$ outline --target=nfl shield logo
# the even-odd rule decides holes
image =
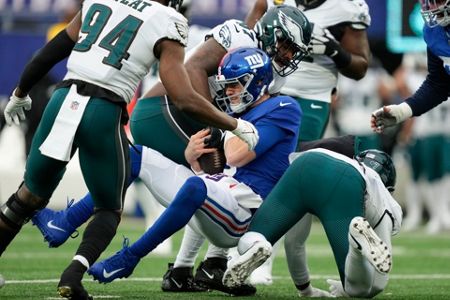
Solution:
[[[75,101],[72,101],[71,105],[70,106],[71,109],[73,110],[77,110],[79,106],[79,102]]]

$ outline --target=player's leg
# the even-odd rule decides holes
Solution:
[[[388,282],[388,274],[385,272],[380,272],[367,258],[358,247],[358,245],[352,242],[353,237],[349,237],[350,241],[350,245],[345,264],[345,290],[348,295],[354,297],[372,298],[384,290]],[[392,221],[388,214],[384,214],[383,217],[374,229],[375,233],[384,244],[390,251],[391,247]],[[353,223],[358,222],[356,219]]]
[[[20,185],[17,192],[11,195],[9,199],[0,208],[0,256],[25,223],[34,215],[36,211],[46,206],[52,194],[62,177],[64,173],[67,162],[52,159],[41,154],[39,148],[48,135],[52,127],[57,114],[69,89],[58,89],[54,93],[47,107],[33,141],[30,153],[27,162],[24,183]]]
[[[121,120],[122,108],[117,104],[98,98],[91,98],[87,106],[80,124],[74,141],[79,147],[80,167],[87,186],[92,195],[95,208],[95,212],[92,219],[85,229],[82,240],[70,265],[64,270],[57,289],[62,297],[76,297],[81,286],[81,281],[85,271],[95,262],[114,237],[118,225],[123,204],[130,167],[128,142]]]
[[[312,221],[312,215],[308,213],[296,224],[288,232],[285,237],[285,247],[286,257],[290,274],[295,286],[296,286],[299,291],[304,289],[310,283],[310,279],[306,255],[305,244],[310,232]]]
[[[70,200],[66,209],[59,211],[55,211],[48,208],[44,208],[34,215],[32,219],[33,224],[36,225],[43,235],[50,247],[57,247],[61,245],[71,236],[77,237],[76,229],[87,221],[94,213],[94,202],[90,193],[89,193],[76,202]],[[138,145],[132,145],[129,150],[131,163],[131,176],[128,181],[128,185],[136,179],[139,175],[141,167],[142,146]]]
[[[205,201],[207,190],[203,180],[196,176],[188,178],[178,192],[173,200],[164,212],[152,226],[134,243],[129,248],[127,245],[115,255],[94,265],[89,269],[88,273],[101,282],[110,282],[115,279],[130,276],[140,259],[152,251],[156,246],[186,225],[195,213],[202,205]]]
[[[224,283],[228,286],[234,286],[245,281],[251,273],[265,261],[271,253],[272,249],[271,245],[278,241],[281,237],[305,215],[308,210],[305,199],[309,194],[303,190],[306,188],[311,188],[314,186],[310,172],[309,161],[313,162],[314,168],[317,168],[314,162],[318,153],[309,152],[297,158],[286,171],[256,213],[252,220],[247,233],[243,235],[239,242],[238,247],[239,257],[230,263],[224,277]]]
[[[167,97],[157,97],[140,99],[137,103],[130,118],[130,127],[135,143],[143,145],[158,151],[171,160],[177,163],[182,164],[189,168],[190,167],[184,157],[184,151],[190,136],[205,127],[177,109],[169,101]]]

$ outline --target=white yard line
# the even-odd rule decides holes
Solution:
[[[395,280],[446,280],[450,279],[450,274],[393,274],[389,276],[389,278]],[[6,284],[30,284],[55,283],[59,282],[59,279],[37,279],[35,280],[6,280]],[[121,279],[116,282],[122,281],[127,282],[160,282],[162,277],[135,277],[133,278],[125,279]],[[311,279],[328,279],[330,278],[335,279],[339,278],[334,274],[332,275],[311,275]],[[290,280],[290,276],[274,276],[273,279],[276,280]],[[84,280],[84,282],[93,282],[95,281],[89,280]]]

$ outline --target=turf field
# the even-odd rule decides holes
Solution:
[[[394,264],[388,288],[376,299],[450,299],[450,233],[429,237],[418,231],[417,233],[402,233],[394,239]],[[56,293],[56,287],[60,273],[68,263],[81,238],[71,239],[58,249],[50,249],[42,242],[42,238],[36,228],[27,224],[0,260],[0,272],[7,280],[6,285],[0,291],[0,299],[60,299]],[[186,299],[222,299],[229,296],[218,292],[183,294],[163,293],[160,289],[161,279],[167,268],[167,262],[173,261],[175,252],[172,257],[160,257],[152,255],[142,260],[132,277],[102,286],[86,275],[84,282],[85,288],[97,299],[171,299],[175,298]],[[337,273],[329,247],[320,225],[315,224],[307,245],[312,281],[315,286],[326,288],[326,278],[337,278]],[[296,299],[297,294],[290,280],[284,257],[284,251],[279,251],[274,268],[274,285],[259,288],[255,299]],[[120,249],[123,234],[133,241],[141,234],[144,226],[142,220],[125,219],[120,226],[118,233],[112,244],[103,257],[111,254]],[[178,233],[175,238],[175,247],[179,245],[182,236]]]

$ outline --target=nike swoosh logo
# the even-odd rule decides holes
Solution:
[[[280,102],[279,105],[281,107],[288,106],[286,105],[290,105],[293,103],[290,102],[286,103]]]
[[[104,278],[110,278],[110,277],[124,269],[125,268],[119,268],[121,269],[117,269],[110,272],[107,272],[104,268],[103,270],[103,274]]]
[[[329,56],[332,58],[338,54],[338,51],[337,50],[333,50],[335,51]]]
[[[174,278],[171,278],[171,279],[178,288],[182,288],[182,284],[178,283]]]
[[[321,109],[324,108],[320,105],[311,104],[310,107],[313,109]]]
[[[209,274],[206,270],[202,268],[202,270],[207,277],[212,280],[213,278],[214,280],[214,274]]]
[[[65,232],[67,231],[57,226],[53,225],[53,221],[55,220],[51,220],[47,223],[47,227],[51,228],[52,229],[64,232]]]

